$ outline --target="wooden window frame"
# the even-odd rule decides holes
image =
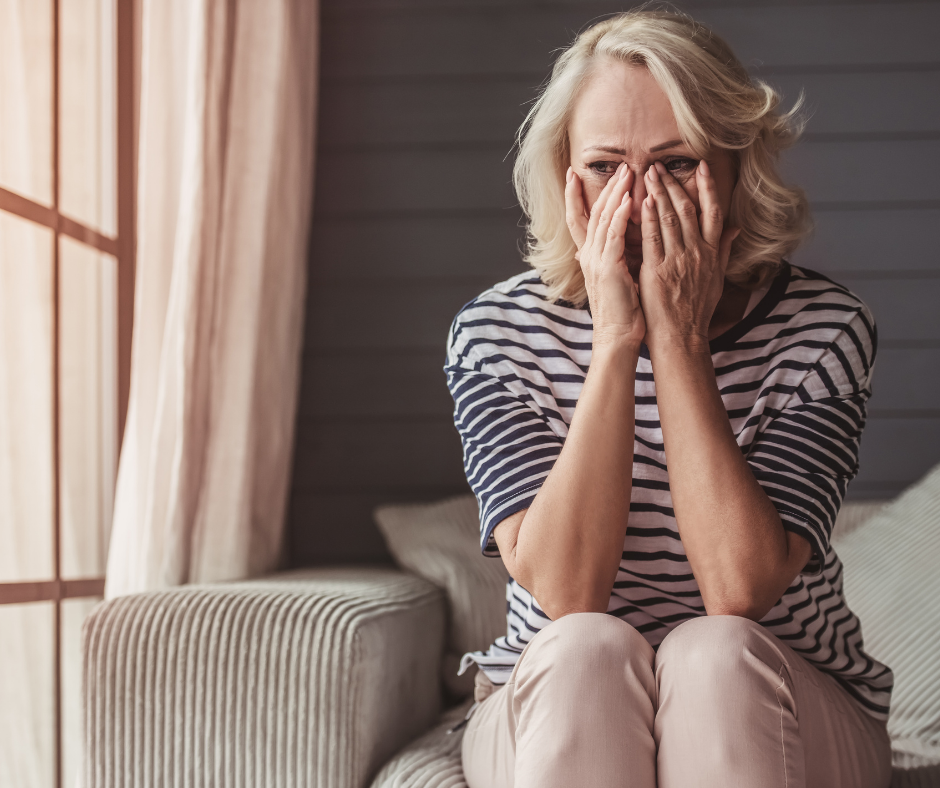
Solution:
[[[129,395],[135,277],[136,154],[135,59],[135,0],[116,0],[116,114],[117,234],[112,238],[59,212],[60,91],[60,0],[51,0],[52,10],[52,207],[46,206],[0,186],[0,210],[52,230],[54,234],[53,257],[52,397],[53,473],[53,580],[0,583],[0,605],[50,602],[54,603],[54,715],[55,787],[62,788],[62,725],[61,604],[63,600],[103,596],[105,582],[104,576],[66,580],[61,577],[60,546],[61,541],[60,400],[60,237],[66,236],[117,259],[117,280],[118,448],[122,447]]]

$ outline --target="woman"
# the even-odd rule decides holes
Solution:
[[[587,29],[557,61],[550,81],[523,126],[513,180],[529,220],[528,271],[493,286],[461,309],[450,328],[446,367],[468,480],[480,503],[482,552],[502,559],[508,570],[508,631],[486,651],[464,655],[461,672],[476,663],[476,702],[464,731],[462,758],[469,788],[705,786],[883,788],[890,782],[890,748],[886,727],[893,673],[864,652],[860,624],[842,598],[841,565],[829,543],[832,525],[856,466],[875,350],[875,328],[869,308],[846,288],[783,260],[809,229],[805,197],[780,181],[775,155],[799,133],[793,114],[780,115],[772,88],[751,79],[723,41],[683,15],[642,10],[616,16]]]

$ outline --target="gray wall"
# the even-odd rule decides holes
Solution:
[[[512,136],[551,65],[553,53],[596,16],[619,9],[615,4],[510,0],[323,0],[320,130],[302,389],[289,520],[288,555],[292,564],[390,560],[370,517],[374,505],[395,501],[430,501],[468,491],[443,372],[444,344],[449,323],[459,308],[489,285],[525,269],[518,252],[521,215],[510,186]],[[814,239],[792,259],[845,283],[868,302],[878,321],[880,341],[869,424],[863,437],[861,471],[848,493],[853,498],[892,496],[940,460],[940,120],[940,3],[689,2],[681,5],[726,38],[752,72],[779,86],[790,101],[803,86],[814,111],[805,140],[785,158],[785,171],[810,194],[818,227]]]

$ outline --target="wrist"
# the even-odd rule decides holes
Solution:
[[[679,333],[657,338],[650,338],[648,344],[651,358],[655,355],[676,355],[691,356],[706,355],[710,357],[711,351],[707,334],[690,332],[688,333]]]
[[[640,356],[640,348],[641,342],[633,339],[620,338],[599,340],[595,338],[592,347],[592,365],[596,359],[612,360],[619,364],[630,363],[635,367]]]

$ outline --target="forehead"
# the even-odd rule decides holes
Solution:
[[[586,86],[576,99],[569,128],[569,139],[575,153],[594,145],[645,150],[666,140],[679,139],[680,135],[674,113],[667,97],[645,67],[629,65],[618,61],[608,60],[599,64]]]

